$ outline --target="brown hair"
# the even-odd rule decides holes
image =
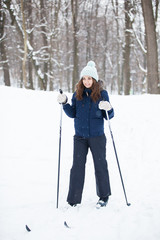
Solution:
[[[97,82],[93,77],[93,83],[91,89],[92,93],[91,91],[91,98],[93,102],[95,102],[99,99],[101,95],[100,93],[102,89],[102,85],[100,81]],[[83,99],[83,95],[82,97],[85,87],[83,84],[83,77],[78,83],[76,86],[76,96],[77,100],[81,100]]]

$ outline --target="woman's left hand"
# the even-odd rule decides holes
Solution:
[[[110,111],[112,108],[111,104],[107,101],[100,101],[99,106],[100,111],[101,110]]]

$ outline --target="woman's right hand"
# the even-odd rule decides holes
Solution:
[[[63,94],[59,94],[57,98],[58,103],[61,104],[66,104],[68,100],[68,99],[66,95],[62,93]]]

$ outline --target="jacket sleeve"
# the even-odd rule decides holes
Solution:
[[[102,90],[101,93],[101,97],[103,101],[106,101],[111,102],[109,100],[109,96],[107,91],[106,90]],[[113,118],[114,116],[114,110],[112,106],[112,109],[109,111],[108,112],[109,119]],[[102,110],[103,116],[107,121],[107,118],[106,111]]]
[[[67,116],[71,118],[75,118],[76,116],[76,103],[75,92],[72,97],[72,104],[70,105],[71,104],[67,104],[63,105],[63,109]]]

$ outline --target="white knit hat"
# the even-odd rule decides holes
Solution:
[[[98,82],[98,75],[97,70],[95,66],[95,62],[93,61],[89,61],[87,64],[87,66],[83,68],[80,74],[80,78],[81,80],[83,76],[89,76],[93,78]]]

